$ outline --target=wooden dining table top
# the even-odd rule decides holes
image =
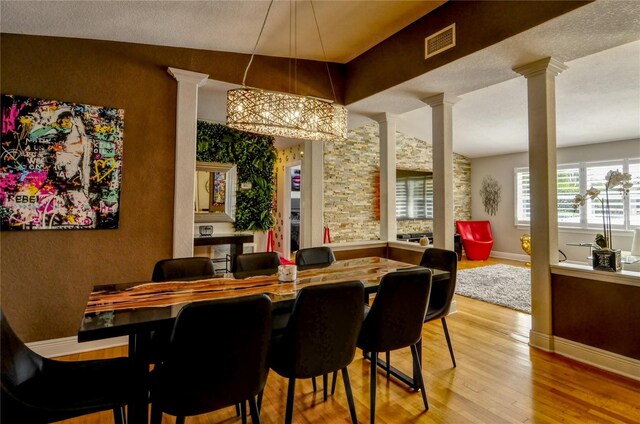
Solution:
[[[277,273],[270,275],[239,278],[229,275],[207,279],[191,281],[148,282],[115,284],[94,286],[88,300],[85,312],[78,335],[79,341],[96,340],[116,336],[129,335],[142,331],[150,331],[171,325],[182,306],[192,302],[246,296],[254,294],[267,294],[276,307],[289,307],[294,302],[297,291],[303,287],[357,280],[362,281],[368,293],[375,292],[382,277],[389,272],[416,267],[415,265],[378,257],[369,257],[337,261],[325,267],[298,267],[297,278],[292,282],[279,282]],[[433,282],[449,278],[449,272],[433,270]]]

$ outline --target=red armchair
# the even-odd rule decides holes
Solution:
[[[489,257],[494,241],[492,235],[490,221],[457,221],[456,224],[457,231],[460,235],[467,259],[472,260],[485,260]]]

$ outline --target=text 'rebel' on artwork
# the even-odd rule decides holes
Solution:
[[[2,125],[0,179],[0,218],[2,230],[85,229],[118,229],[123,144],[124,110],[120,109],[2,94]]]

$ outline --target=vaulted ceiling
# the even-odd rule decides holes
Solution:
[[[371,122],[371,116],[384,112],[399,114],[399,130],[425,140],[431,139],[430,110],[419,100],[432,93],[445,92],[459,96],[461,100],[454,108],[454,151],[470,157],[486,156],[527,150],[526,81],[513,72],[512,68],[550,55],[566,63],[570,68],[557,78],[558,145],[575,145],[640,137],[640,2],[598,0],[409,80],[348,104],[351,128]],[[98,39],[246,53],[253,50],[269,6],[269,1],[132,1],[120,2],[98,1],[3,1],[0,5],[2,32]],[[309,2],[274,1],[257,49],[258,54],[324,60],[346,63],[441,5],[443,1],[316,1],[312,2],[317,16],[317,27]],[[211,80],[202,91],[199,117],[224,122],[224,92],[235,85]],[[325,50],[323,55],[317,28],[320,32]],[[292,35],[290,24],[296,29],[297,37]]]

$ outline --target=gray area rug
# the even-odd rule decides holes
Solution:
[[[473,298],[524,312],[531,313],[531,274],[529,268],[500,264],[457,271],[456,294]]]

